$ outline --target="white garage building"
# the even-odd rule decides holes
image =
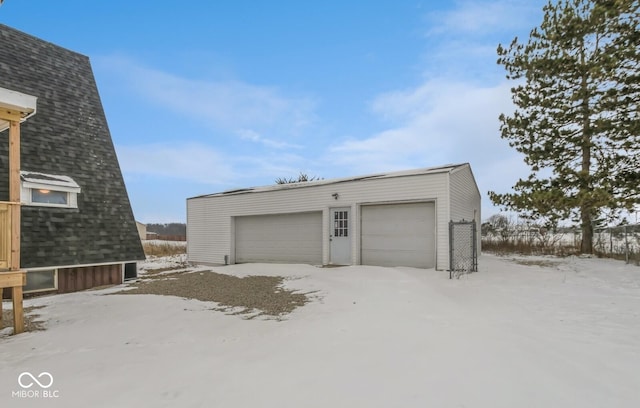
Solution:
[[[469,164],[457,164],[444,166],[365,176],[249,188],[189,198],[187,202],[187,226],[188,262],[213,265],[252,262],[305,263],[319,265],[342,265],[357,264],[387,266],[407,266],[445,270],[449,268],[449,221],[473,220],[480,231],[480,194]]]

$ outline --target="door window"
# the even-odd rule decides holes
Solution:
[[[348,237],[349,232],[348,221],[348,211],[334,211],[334,237]]]

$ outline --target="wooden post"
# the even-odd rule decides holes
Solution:
[[[21,213],[20,208],[20,138],[20,126],[19,121],[11,121],[9,132],[9,201],[15,205],[11,205],[11,259],[10,270],[15,271],[20,270],[20,246],[21,226],[20,217]]]
[[[12,288],[14,323],[14,334],[20,333],[24,330],[23,309],[23,293],[22,288],[26,283],[26,275],[24,271],[10,271],[8,272],[0,272],[0,292],[5,288]]]
[[[22,286],[14,286],[12,289],[13,315],[14,317],[14,334],[18,334],[24,332],[24,322],[23,299],[23,291]]]
[[[20,271],[20,240],[21,236],[20,177],[20,124],[19,120],[11,120],[9,131],[9,200],[12,204],[10,209],[11,213],[11,253],[10,270],[16,272]],[[24,332],[23,297],[22,286],[14,286],[12,289],[12,295],[14,322],[14,334],[18,334]]]

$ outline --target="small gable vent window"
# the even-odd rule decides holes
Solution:
[[[21,200],[24,205],[69,208],[77,208],[77,196],[81,191],[80,187],[71,177],[60,175],[55,175],[33,172],[21,171]]]

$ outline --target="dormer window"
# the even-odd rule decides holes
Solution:
[[[32,195],[31,199],[32,203],[65,205],[68,205],[69,199],[68,200],[69,193],[62,191],[57,191],[46,189],[31,189]]]
[[[70,177],[61,175],[55,175],[33,172],[21,171],[21,200],[24,205],[69,208],[77,208],[77,194],[81,192],[79,185]]]

